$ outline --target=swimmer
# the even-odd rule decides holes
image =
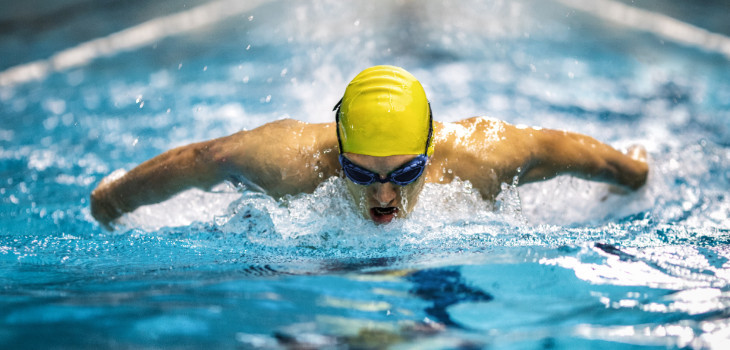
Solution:
[[[549,179],[561,174],[568,174],[584,179],[605,182],[630,190],[637,190],[646,183],[648,172],[645,148],[636,145],[623,153],[588,136],[565,131],[518,127],[496,119],[475,117],[452,123],[435,122],[424,90],[418,80],[404,69],[392,66],[374,66],[361,72],[349,83],[341,100],[335,107],[335,122],[312,124],[289,119],[272,122],[252,130],[172,149],[143,163],[121,176],[108,175],[91,194],[91,213],[106,229],[117,218],[141,206],[159,202],[189,188],[208,189],[226,180],[246,184],[247,188],[262,191],[276,198],[290,194],[311,193],[324,180],[333,176],[344,176],[350,196],[365,218],[379,224],[389,223],[395,218],[407,217],[414,207],[425,183],[448,183],[457,178],[470,182],[485,200],[494,200],[504,183],[524,184]]]

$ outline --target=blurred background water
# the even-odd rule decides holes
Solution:
[[[730,166],[730,28],[725,1],[357,1],[198,1],[35,0],[23,2],[0,1],[0,300],[1,347],[221,347],[225,348],[344,347],[657,348],[725,348],[730,342],[729,300]],[[88,194],[102,178],[117,169],[128,169],[172,147],[221,136],[286,117],[312,122],[332,121],[331,109],[354,74],[374,63],[404,66],[423,82],[438,121],[452,121],[481,114],[515,123],[582,132],[621,149],[637,142],[649,150],[651,171],[647,187],[635,193],[617,196],[608,186],[566,177],[516,188],[506,185],[495,206],[482,202],[466,182],[427,187],[412,218],[379,228],[355,216],[339,179],[329,179],[314,193],[276,199],[223,184],[210,193],[191,189],[162,204],[142,208],[122,219],[116,232],[103,231],[89,215]]]

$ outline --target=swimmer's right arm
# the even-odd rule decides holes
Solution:
[[[249,131],[242,131],[229,136],[172,149],[141,164],[117,179],[112,176],[105,178],[91,194],[91,213],[94,218],[107,229],[112,221],[141,206],[161,202],[180,192],[193,187],[207,189],[234,176],[243,179],[274,197],[312,191],[322,180],[334,175],[338,166],[334,123],[324,124],[311,124],[288,120],[279,120]]]
[[[213,153],[218,139],[204,142],[187,145],[170,150],[145,162],[118,178],[114,179],[113,174],[103,179],[97,187],[91,194],[91,214],[99,223],[108,229],[110,223],[125,213],[130,212],[143,205],[164,201],[179,192],[192,187],[209,188],[224,180],[224,169],[217,163]]]

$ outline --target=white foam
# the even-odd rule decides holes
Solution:
[[[238,194],[229,187],[218,188],[218,193],[208,193],[197,190],[187,191],[165,202],[141,208],[119,220],[126,229],[135,228],[154,231],[164,226],[183,226],[198,222],[214,225],[217,231],[242,238],[261,247],[311,247],[313,253],[325,252],[330,256],[343,254],[349,257],[396,256],[434,249],[444,252],[493,246],[555,245],[572,244],[615,234],[612,230],[575,229],[569,232],[563,227],[530,222],[529,217],[523,214],[520,191],[512,185],[505,184],[495,203],[484,201],[470,183],[456,180],[448,184],[426,184],[414,210],[408,218],[395,220],[387,225],[377,225],[360,216],[349,196],[343,179],[334,177],[325,181],[311,194],[301,194],[277,200],[264,194],[247,191]],[[584,205],[594,200],[586,198],[580,201]]]
[[[144,206],[118,219],[116,223],[119,228],[125,228],[129,229],[136,228],[148,231],[156,231],[163,227],[187,226],[195,222],[212,222],[216,217],[227,215],[226,207],[241,195],[231,186],[227,184],[222,184],[209,191],[205,191],[198,189],[192,189],[184,191],[173,197],[160,203]]]

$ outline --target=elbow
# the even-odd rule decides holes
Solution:
[[[640,189],[647,183],[649,170],[647,162],[635,161],[631,167],[616,168],[614,171],[616,173],[614,182],[618,184],[626,187],[631,190],[635,191]]]
[[[123,215],[123,211],[112,201],[108,193],[102,188],[97,188],[90,194],[90,211],[92,216],[100,225],[110,231],[110,223],[116,219]]]
[[[630,159],[629,163],[630,167],[628,172],[630,176],[626,185],[633,190],[637,190],[642,187],[647,183],[649,171],[647,150],[642,145],[632,145],[623,153]]]
[[[628,186],[633,190],[637,190],[644,186],[647,183],[649,171],[648,165],[646,162],[642,162],[637,170],[637,172],[633,180]]]

